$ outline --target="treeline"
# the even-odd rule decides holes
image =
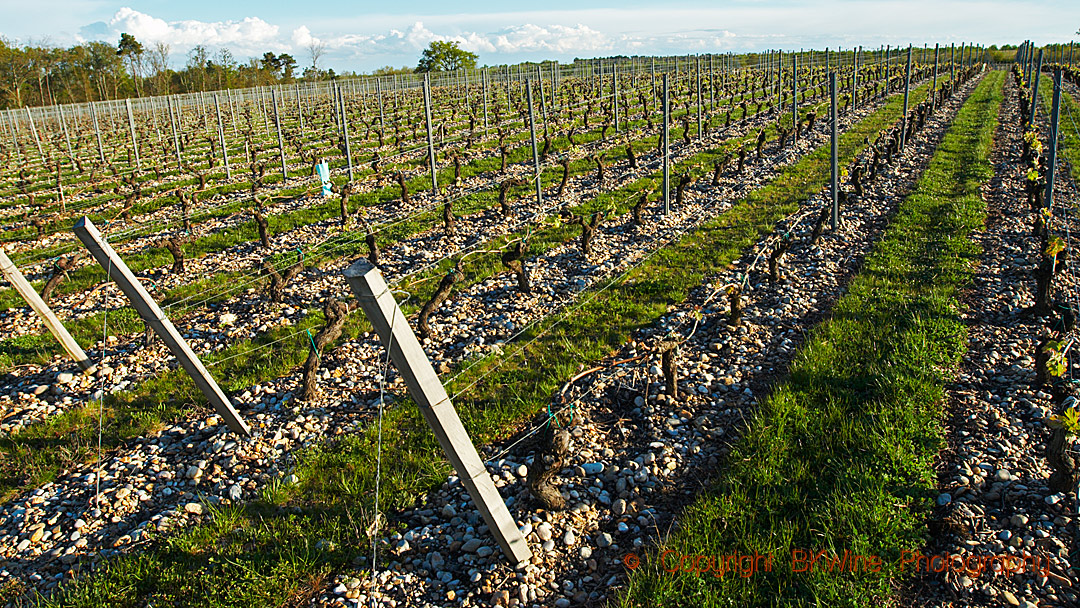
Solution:
[[[195,46],[186,56],[186,63],[182,69],[170,68],[171,50],[169,45],[162,43],[144,46],[129,34],[123,34],[116,46],[98,40],[63,48],[40,44],[15,45],[0,37],[0,109],[138,97],[248,87],[302,81],[332,79],[340,76],[331,69],[323,70],[318,65],[322,53],[312,53],[312,64],[301,69],[293,57],[287,54],[265,53],[262,58],[251,58],[245,63],[240,63],[226,47],[212,53],[204,46]]]

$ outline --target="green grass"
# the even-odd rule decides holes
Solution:
[[[712,487],[685,511],[678,530],[661,549],[676,555],[775,554],[773,571],[746,577],[669,573],[660,561],[660,549],[646,556],[620,603],[625,606],[870,606],[889,603],[898,580],[901,551],[923,547],[924,517],[936,493],[932,463],[942,444],[942,405],[947,381],[966,346],[966,330],[959,315],[958,290],[968,283],[979,248],[968,237],[982,227],[986,209],[978,190],[994,173],[987,159],[1003,94],[1004,72],[993,72],[980,84],[959,113],[917,185],[835,309],[832,319],[816,329],[793,363],[790,378],[761,403]],[[885,564],[880,573],[794,572],[790,556],[794,549],[880,557]]]
[[[258,234],[254,220],[249,220],[227,230],[202,236],[185,246],[186,256],[194,258],[224,251],[239,244],[257,240]],[[339,216],[339,203],[336,195],[313,207],[267,216],[268,232],[271,236]],[[350,211],[354,213],[365,208],[392,203],[400,198],[400,188],[391,179],[389,185],[350,197]],[[173,258],[164,247],[148,247],[144,250],[125,255],[125,262],[136,272],[169,264]],[[404,234],[411,234],[430,225],[440,215],[437,209],[394,226],[394,234],[379,233],[380,246],[384,246]],[[57,296],[87,290],[95,283],[95,267],[82,267],[69,273],[70,279],[56,289]],[[500,162],[497,153],[475,160],[463,166],[461,172],[463,178],[497,172]],[[456,205],[456,214],[490,206],[497,196],[489,190],[463,198]],[[523,144],[528,135],[523,132],[508,137],[508,141],[517,144],[508,151],[508,163],[521,163],[531,159],[531,146]],[[69,249],[67,244],[23,254],[19,263],[30,262],[54,256]],[[410,193],[425,191],[430,185],[430,174],[422,173],[406,181]],[[176,202],[176,196],[169,195],[144,202],[136,209],[145,212]],[[248,202],[240,201],[203,216],[203,220],[235,212],[249,206]],[[0,290],[0,308],[19,305],[18,295],[11,290]],[[453,181],[453,169],[444,162],[438,172],[438,182],[444,185]],[[600,139],[600,131],[595,129],[577,135],[579,143],[589,143]],[[544,186],[557,182],[562,169],[555,167],[545,171]],[[552,136],[554,154],[570,146],[566,136]],[[276,193],[281,197],[298,196],[307,191],[307,187],[292,187]],[[586,172],[591,165],[587,159],[581,159],[571,164],[572,173]],[[225,284],[239,273],[224,272],[210,279],[214,284]],[[357,162],[356,171],[360,180],[371,172],[366,166]],[[346,235],[325,244],[323,250],[333,249]],[[229,184],[218,187],[232,191],[241,189],[243,184]],[[644,125],[644,119],[626,123],[629,128]],[[352,253],[352,249],[342,253],[334,248],[335,257]],[[525,192],[526,188],[514,188],[513,195]],[[479,148],[494,143],[489,141],[476,144]],[[99,223],[106,218],[91,216],[92,220]],[[268,181],[278,181],[281,177],[270,175]],[[407,166],[418,166],[420,161],[410,161]]]
[[[217,516],[212,523],[186,531],[139,554],[120,557],[74,583],[45,604],[49,606],[140,606],[152,601],[157,605],[232,606],[261,593],[275,603],[307,593],[306,584],[348,563],[364,564],[366,540],[362,531],[370,522],[376,442],[375,429],[369,428],[306,450],[295,471],[301,482],[275,493],[276,499],[300,512],[278,510],[274,504],[258,503]],[[452,394],[485,374],[489,375],[454,402],[475,443],[484,444],[503,437],[544,408],[554,390],[585,361],[598,360],[615,351],[634,330],[653,324],[672,304],[681,301],[712,272],[724,267],[825,185],[829,173],[827,149],[821,147],[739,202],[728,212],[662,250],[609,289],[585,294],[586,304],[541,324],[518,345],[508,345],[506,357],[490,356],[448,387]],[[387,411],[382,441],[384,467],[381,510],[407,506],[442,482],[449,468],[417,409],[407,401]],[[896,121],[902,101],[894,97],[882,108],[847,131],[841,138],[841,162],[847,164],[863,147],[861,142]],[[333,541],[335,549],[311,550],[313,538]],[[209,572],[211,585],[196,582]]]
[[[78,463],[92,462],[96,455],[96,424],[86,424],[87,420],[96,421],[88,412],[97,412],[98,404],[90,404],[69,411],[42,424],[30,425],[0,442],[0,454],[8,457],[0,462],[0,498],[6,497],[23,488],[38,486],[53,479],[57,472]],[[173,369],[140,383],[131,390],[107,397],[104,404],[103,446],[110,449],[175,417],[190,404],[202,404],[202,398],[184,372]],[[285,375],[305,359],[308,347],[303,335],[277,342],[300,329],[314,329],[322,322],[321,312],[315,311],[297,326],[278,328],[253,340],[245,340],[204,357],[226,390],[239,391],[258,383]],[[605,192],[575,208],[575,213],[587,213],[601,209],[623,214],[637,198],[630,195],[656,187],[661,172],[656,172],[616,191]],[[472,256],[461,268],[465,277],[458,289],[467,288],[502,270],[498,252]],[[529,257],[540,254],[575,236],[576,229],[566,224],[542,227],[531,234]],[[755,136],[746,134],[724,141],[716,148],[700,152],[674,164],[675,172],[705,173],[709,160]],[[94,321],[100,322],[100,315],[80,320],[73,330],[75,337],[101,337]],[[406,286],[414,296],[414,304],[429,299],[437,281],[428,280]],[[366,330],[367,322],[358,310],[346,325],[346,337],[353,337]],[[133,315],[113,321],[116,315],[110,315],[110,326],[135,331],[141,327]],[[440,277],[454,261],[448,260],[440,266],[419,274],[417,281]],[[507,240],[523,236],[524,232],[505,236],[486,248],[498,251]],[[919,100],[926,92],[925,85],[914,93]],[[827,171],[827,166],[814,164],[814,172]],[[52,449],[60,442],[66,442],[63,450]],[[275,343],[273,350],[257,347]],[[202,291],[192,293],[204,293],[207,283],[201,281]],[[416,308],[411,305],[404,308],[407,314]]]
[[[245,280],[250,271],[224,271],[174,288],[159,296],[159,302],[166,305],[190,298],[211,303],[227,299],[237,281]],[[602,209],[624,213],[633,202],[628,195],[648,189],[657,191],[660,172],[655,171],[630,186],[599,194],[590,202],[575,210],[581,214]],[[186,252],[189,257],[201,257],[258,238],[254,222],[247,222],[225,232],[208,235],[189,245]],[[269,233],[278,234],[338,215],[338,200],[334,198],[314,207],[268,217]],[[351,232],[342,232],[330,238],[318,248],[304,252],[307,263],[324,263],[366,252],[366,245]],[[382,248],[417,234],[441,221],[441,210],[434,209],[379,230],[378,239]],[[676,173],[688,171],[696,178],[710,172],[706,163],[723,153],[729,153],[744,142],[753,142],[752,134],[730,138],[715,148],[678,161],[672,168]],[[61,352],[59,346],[46,340],[39,341],[40,349],[29,351],[0,339],[0,367],[39,362]],[[56,289],[56,294],[75,293],[97,283],[103,275],[98,267],[91,264],[71,272],[71,278]],[[151,248],[125,257],[125,262],[135,271],[171,263],[171,256],[164,248]],[[494,207],[497,202],[497,194],[489,189],[463,198],[455,203],[454,213],[459,216]],[[97,327],[103,323],[104,313],[99,313],[79,320],[71,330],[76,342],[92,344]],[[530,254],[536,255],[569,238],[571,229],[563,228],[531,239]],[[359,208],[393,202],[399,191],[395,185],[354,197],[360,200]],[[462,176],[498,171],[499,159],[488,156],[463,167]],[[498,254],[492,254],[470,260],[468,278],[477,278],[473,269],[482,269],[486,277],[498,267]],[[562,168],[554,167],[541,172],[541,186],[552,188],[561,178]],[[0,308],[21,306],[21,302],[14,290],[0,290]],[[638,152],[654,149],[659,136],[644,134],[634,142]],[[570,163],[571,174],[589,173],[594,167],[590,159],[582,158]],[[509,162],[523,162],[531,152],[528,146],[514,149],[508,155]],[[608,163],[627,157],[625,149],[616,143],[608,152]],[[601,138],[596,130],[578,135],[579,143],[593,142]],[[411,192],[422,189],[428,177],[419,175],[408,185]],[[510,197],[529,194],[532,185],[511,189]],[[570,145],[565,136],[553,136],[556,149]],[[442,168],[440,180],[443,184],[452,177],[452,168]],[[770,141],[776,135],[776,126],[770,122],[766,128]],[[274,262],[278,263],[281,257],[294,254],[276,254]],[[916,96],[923,95],[925,86],[915,90]],[[715,112],[711,120],[719,122],[720,112]],[[444,273],[451,261],[439,268]],[[808,112],[813,106],[804,106],[802,112]],[[682,132],[673,129],[673,139]],[[640,125],[645,121],[637,121],[627,126]],[[434,289],[434,283],[423,289]]]

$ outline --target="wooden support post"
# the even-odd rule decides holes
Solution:
[[[836,81],[836,72],[829,72],[830,109],[830,130],[831,134],[830,157],[831,176],[830,185],[830,194],[832,210],[831,215],[831,229],[835,231],[838,227],[839,219],[839,197],[838,182],[839,178],[838,159],[838,115]]]
[[[83,350],[73,338],[50,308],[42,299],[4,252],[0,248],[0,271],[27,303],[42,320],[70,357],[82,369],[86,371],[92,371],[94,367]]]
[[[365,259],[360,259],[345,270],[345,277],[380,340],[386,347],[411,396],[418,406],[507,559],[515,565],[532,557],[532,553],[510,514],[460,420],[443,386],[378,269]]]
[[[83,217],[74,225],[74,232],[91,254],[117,284],[149,327],[159,336],[232,431],[245,436],[250,435],[249,428],[184,339],[120,257],[102,237],[99,231],[88,217]]]

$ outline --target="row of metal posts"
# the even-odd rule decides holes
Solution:
[[[339,86],[335,86],[334,91],[339,111],[340,123],[346,150],[347,164],[350,180],[354,178],[344,101],[344,94]],[[277,135],[283,177],[288,178],[283,146],[283,139],[281,131],[281,123],[276,96],[276,89],[271,86],[271,98],[273,106],[275,128]],[[215,111],[218,124],[218,139],[222,146],[222,153],[227,176],[232,177],[224,136],[224,129],[218,97],[214,94]],[[792,107],[793,124],[798,125],[797,93],[797,54],[792,54],[792,96],[793,100]],[[619,120],[618,77],[617,66],[612,64],[612,92],[616,122],[616,130],[620,128]],[[701,90],[701,63],[699,57],[697,65],[698,132],[703,132],[703,123],[702,110],[704,101]],[[171,108],[171,96],[166,96],[166,103],[169,113],[178,165],[182,164],[174,114]],[[128,120],[137,166],[139,164],[137,139],[131,109],[130,100],[126,100]],[[852,78],[853,104],[857,102],[855,96],[857,92],[858,51],[853,49],[853,73]],[[379,103],[380,125],[384,127],[385,119],[383,107],[383,95],[381,89],[381,79],[375,79],[375,86]],[[98,126],[93,103],[89,105],[94,122],[100,157],[104,158],[104,154],[100,130]],[[427,121],[430,122],[430,80],[426,78],[423,85],[425,89],[424,98],[426,107]],[[301,125],[303,120],[303,112],[299,101],[300,93],[298,84],[296,88],[298,114]],[[908,54],[907,80],[910,80],[911,48],[909,45]],[[487,123],[487,97],[485,93],[485,124]],[[831,67],[828,57],[828,51],[826,51],[826,66]],[[509,71],[505,77],[509,85],[510,76]],[[778,75],[777,80],[778,92],[781,82]],[[487,71],[483,70],[485,87]],[[546,134],[546,103],[544,103]],[[935,66],[937,61],[937,46],[935,52]],[[30,125],[34,128],[32,117],[30,117]],[[715,98],[715,85],[711,88]],[[232,91],[229,95],[231,108]],[[245,92],[237,92],[240,97]],[[260,101],[265,98],[260,93]],[[543,97],[543,86],[540,93]],[[429,155],[434,155],[429,149]],[[777,74],[783,73],[778,69]],[[543,78],[538,78],[541,83]],[[538,77],[540,69],[538,65]],[[150,98],[151,104],[154,98]],[[235,131],[235,119],[233,125]],[[557,68],[553,74],[558,72]]]
[[[259,105],[264,111],[264,131],[269,135],[269,113],[265,111],[266,107],[266,99],[263,91],[268,87],[253,87],[255,88],[237,90],[231,89],[226,89],[231,112],[232,123],[235,131],[236,120],[233,99],[234,94],[241,99],[257,101]],[[164,96],[168,105],[170,97],[175,99],[177,111],[183,105],[189,103],[195,106],[200,117],[206,123],[208,101],[206,92],[197,92],[185,94]],[[145,111],[148,105],[156,120],[157,96],[139,99],[140,111]],[[96,105],[111,109],[115,112],[117,102],[112,101],[92,102],[72,105],[72,107],[88,106],[92,108]],[[304,129],[302,109],[300,105],[301,90],[298,83],[293,86],[295,92],[300,125],[300,130]],[[366,87],[367,80],[359,81],[345,81],[344,85],[355,92],[357,85]],[[554,62],[552,72],[554,89],[558,87],[558,63]],[[402,89],[404,83],[399,82],[396,74],[392,79],[394,83],[393,91],[396,93]],[[376,77],[374,80],[376,89],[382,89],[382,84],[385,77]],[[317,91],[320,85],[307,85],[305,89]],[[32,129],[34,128],[32,115],[28,114],[28,119]],[[125,102],[126,109],[130,109],[131,100],[127,98]],[[506,79],[510,81],[510,69],[507,65]],[[12,117],[9,115],[5,117],[5,121],[13,121]],[[283,85],[276,85],[281,94]],[[137,147],[137,141],[133,139],[133,147]],[[489,71],[485,69],[480,72],[486,75]],[[525,81],[519,74],[517,80]],[[129,127],[132,122],[129,111]],[[45,109],[40,109],[44,118]],[[445,76],[441,80],[448,80]],[[322,86],[336,86],[332,84]],[[432,86],[438,86],[437,82]],[[27,108],[28,113],[31,109]]]
[[[75,225],[76,234],[102,267],[106,269],[151,328],[160,336],[234,432],[247,435],[250,430],[184,340],[121,259],[86,217]],[[499,499],[495,505],[475,484],[466,484],[507,556],[520,558],[529,551],[507,526],[498,509],[506,509]],[[828,74],[830,102],[831,225],[834,230],[838,227],[838,118],[836,72],[831,70]],[[410,368],[416,367],[417,359],[395,352],[391,336],[400,343],[409,343],[407,334],[399,336],[393,329],[392,317],[385,316],[386,308],[363,301],[362,305],[408,380]],[[662,83],[663,193],[665,215],[670,213],[669,78],[665,71]],[[36,309],[72,358],[85,370],[93,365],[43,302]],[[424,106],[433,194],[438,195],[437,173],[431,118],[431,87],[426,77],[423,84]],[[1047,205],[1051,204],[1056,153],[1057,122],[1060,100],[1061,72],[1059,68],[1056,72]],[[529,108],[538,204],[542,203],[535,116],[531,80],[526,78],[526,95]],[[349,276],[351,284],[362,299],[374,300],[384,296],[387,290],[361,289],[356,279],[374,276],[367,267]],[[0,251],[0,270],[17,286],[25,284],[20,293],[33,290],[10,261]],[[436,432],[455,465],[459,463],[462,445],[451,438],[445,438]],[[270,89],[276,128],[282,156],[282,171],[286,174],[276,90]],[[797,60],[793,55],[793,118],[797,127]],[[335,88],[346,146],[348,142],[342,91]],[[905,133],[912,50],[909,46],[905,91],[904,121]],[[408,382],[411,393],[423,407],[432,407],[447,399],[432,402],[414,393],[415,382]],[[700,133],[702,100],[699,69],[697,88]],[[215,94],[219,136],[223,139],[223,128],[220,118],[220,106]],[[441,420],[433,413],[429,419],[434,429]],[[23,293],[32,306],[37,294]],[[395,315],[399,312],[394,303],[388,306]],[[476,482],[476,476],[462,476]]]
[[[178,96],[165,96],[165,106],[170,118],[170,123],[173,133],[178,166],[183,165],[177,133],[176,118],[185,99],[194,104],[201,119],[206,122],[206,112],[203,92]],[[265,96],[261,87],[253,89],[236,91],[236,96],[246,101],[257,102],[263,116],[264,132],[269,132],[269,112],[266,106]],[[222,146],[223,163],[226,168],[227,177],[231,178],[231,166],[228,159],[227,145],[224,144],[224,122],[221,115],[220,101],[216,93],[213,94],[215,113],[218,123],[218,139]],[[125,104],[132,147],[135,157],[135,168],[141,167],[137,133],[130,99],[126,99]],[[105,155],[100,126],[98,122],[95,106],[115,107],[115,102],[105,102],[105,104],[93,103],[87,104],[93,121],[100,159],[105,162]],[[380,113],[380,126],[385,128],[385,113],[383,107],[382,78],[376,78],[375,83]],[[274,114],[275,131],[281,131],[281,118],[274,98],[279,87],[270,87]],[[39,156],[45,158],[30,109],[26,108],[27,118],[39,149]],[[297,112],[301,130],[304,129],[300,87],[297,83],[294,87],[297,100]],[[226,90],[228,97],[234,135],[236,135],[236,126],[235,105],[233,101],[233,90]],[[151,97],[142,99],[142,105],[148,104],[156,126],[156,98]],[[17,122],[8,117],[4,123],[11,123],[11,139],[18,149],[18,140],[16,136]],[[339,86],[333,86],[338,105],[343,105],[344,94]],[[558,63],[552,71],[553,89],[558,86]],[[617,91],[618,83],[617,69],[613,64],[613,91]],[[615,112],[619,113],[617,93],[614,93]],[[506,77],[507,86],[511,79],[508,66]],[[544,107],[545,133],[547,121],[545,101]],[[395,77],[395,91],[400,90],[400,85]],[[338,111],[338,115],[344,123],[344,113]],[[482,70],[486,84],[488,71]],[[619,117],[617,117],[617,131],[621,128]],[[487,123],[486,101],[485,96],[485,123]],[[287,171],[283,165],[282,173],[287,176]],[[62,124],[61,128],[66,134],[66,126]],[[352,165],[350,161],[348,167],[352,173]],[[343,135],[347,140],[347,128]],[[540,94],[544,96],[543,86]],[[317,86],[307,88],[315,90]],[[279,133],[279,145],[282,140]],[[345,155],[349,156],[348,148]],[[159,141],[161,135],[158,129]]]

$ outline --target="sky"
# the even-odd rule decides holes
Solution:
[[[148,48],[161,41],[171,46],[171,67],[182,67],[192,46],[202,44],[213,53],[226,46],[239,61],[268,52],[292,54],[300,66],[311,65],[311,42],[326,45],[320,68],[365,72],[387,65],[415,67],[422,50],[433,40],[450,40],[479,55],[479,66],[547,59],[569,61],[576,57],[743,52],[759,50],[946,43],[1014,44],[1029,38],[1039,44],[1080,39],[1080,1],[915,0],[859,1],[733,0],[657,2],[548,0],[529,4],[425,0],[407,3],[322,0],[315,2],[175,0],[0,0],[0,36],[20,44],[42,42],[62,46],[95,39],[116,43],[122,31],[133,35]]]

